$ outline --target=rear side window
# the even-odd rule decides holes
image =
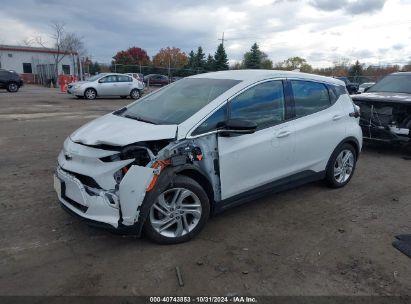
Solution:
[[[309,81],[292,80],[290,81],[293,93],[295,105],[295,111],[296,117],[300,117],[312,114],[320,111],[325,109],[331,105],[329,94],[327,87],[323,84]]]
[[[132,80],[132,78],[128,76],[118,75],[117,78],[118,78],[118,82],[131,82]]]
[[[255,86],[247,90],[234,98],[230,104],[230,119],[238,119],[252,121],[257,124],[257,130],[263,129],[275,125],[284,121],[285,113],[285,102],[282,81],[269,81]]]

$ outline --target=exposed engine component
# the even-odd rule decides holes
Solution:
[[[378,104],[357,102],[361,109],[361,113],[360,124],[363,130],[364,137],[369,139],[388,140],[408,141],[411,136],[411,108],[400,104],[392,104],[382,103]]]

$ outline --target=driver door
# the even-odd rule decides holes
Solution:
[[[222,199],[226,199],[284,177],[288,174],[293,161],[295,141],[292,121],[286,121],[287,116],[286,109],[286,100],[284,96],[283,80],[272,80],[259,83],[236,96],[228,102],[229,108],[228,114],[230,119],[239,119],[253,121],[258,125],[255,134],[233,135],[228,137],[218,136],[218,145],[220,170],[221,190]]]
[[[117,91],[118,91],[117,82],[117,76],[115,75],[108,75],[108,76],[101,78],[98,83],[98,87],[97,90],[99,95],[102,96],[119,95]]]

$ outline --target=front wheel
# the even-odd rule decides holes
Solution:
[[[174,244],[184,242],[189,240],[196,236],[203,228],[208,220],[210,209],[210,205],[208,197],[203,188],[194,180],[185,176],[176,175],[167,187],[153,188],[154,192],[150,194],[150,210],[144,226],[145,235],[152,240],[161,244]]]
[[[137,100],[135,99],[139,99],[141,95],[139,90],[137,89],[133,89],[130,94],[130,96],[131,98]]]
[[[355,148],[351,144],[345,143],[337,148],[333,153],[330,159],[327,167],[326,176],[326,181],[329,186],[333,188],[339,188],[345,186],[349,182],[353,175],[355,170],[357,157]]]
[[[90,88],[88,90],[87,88],[85,92],[84,93],[84,97],[88,100],[93,100],[97,97],[97,93],[94,89]]]

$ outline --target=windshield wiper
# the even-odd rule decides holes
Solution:
[[[127,114],[128,115],[124,115],[124,117],[135,120],[144,122],[152,124],[157,124],[149,120],[141,118],[141,117],[129,115]]]
[[[120,109],[113,112],[114,115],[120,115],[126,111],[127,109],[127,107],[124,107]]]

